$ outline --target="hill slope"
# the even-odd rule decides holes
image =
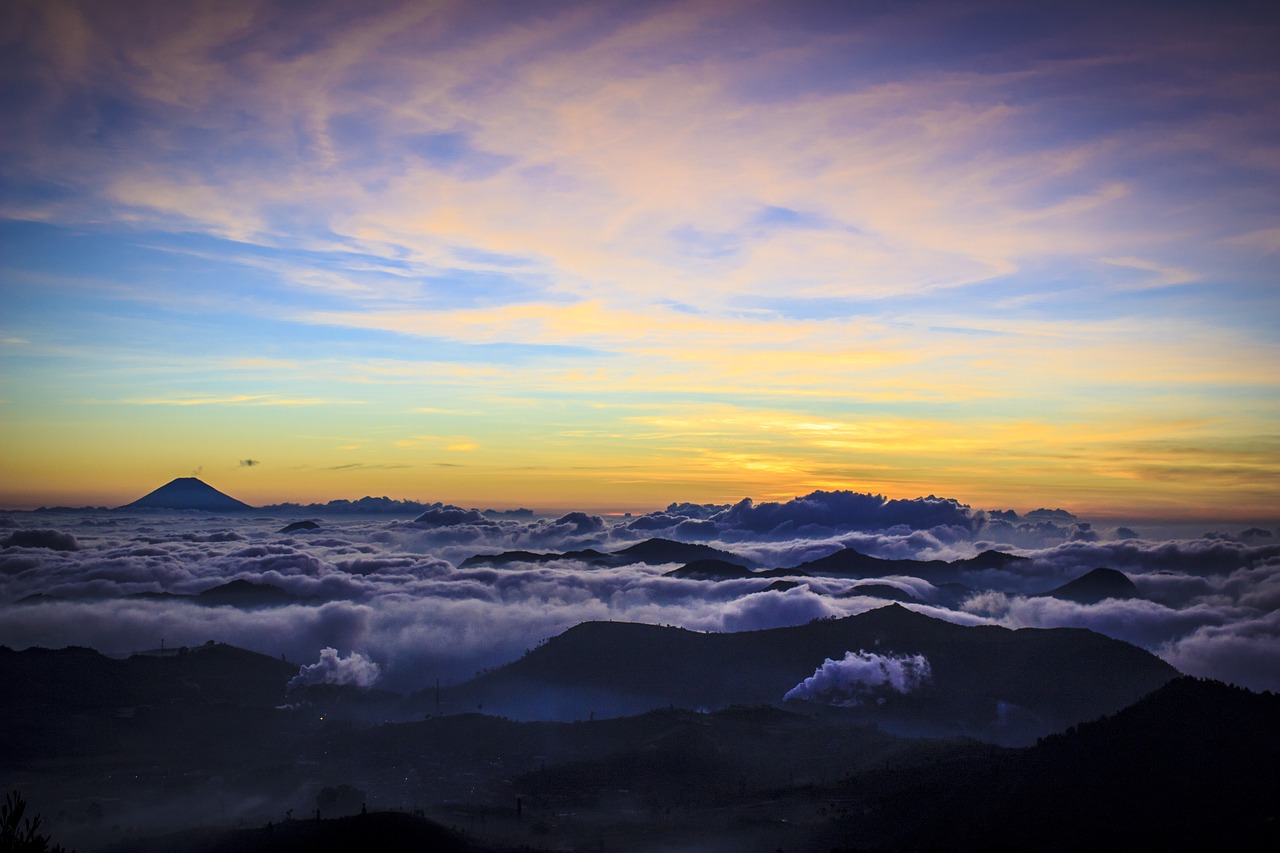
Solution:
[[[1280,779],[1280,696],[1257,694],[1217,682],[1184,677],[1175,679],[1122,711],[1047,738],[1029,750],[1005,756],[992,766],[962,765],[946,780],[925,772],[887,796],[885,779],[863,779],[862,790],[877,792],[868,814],[891,814],[912,803],[912,820],[899,818],[904,833],[892,846],[928,850],[1171,850],[1176,849],[1273,850],[1280,841],[1280,805],[1274,795]],[[829,841],[846,843],[860,834],[849,820]]]
[[[1052,597],[1084,604],[1091,604],[1114,598],[1119,599],[1135,598],[1140,596],[1138,589],[1124,573],[1109,568],[1095,568],[1086,574],[1052,590],[1042,593],[1037,597]]]
[[[895,604],[851,617],[771,630],[718,634],[636,623],[594,622],[577,625],[517,661],[446,692],[450,709],[480,709],[521,719],[582,719],[591,714],[620,715],[657,707],[714,708],[735,704],[780,703],[784,695],[829,660],[842,660],[847,652],[865,651],[886,657],[924,655],[931,673],[920,689],[904,694],[886,690],[859,708],[834,711],[861,716],[899,730],[980,736],[1004,742],[1021,742],[1124,707],[1177,675],[1176,670],[1144,650],[1084,629],[1012,630],[994,626],[964,627],[928,617]]]

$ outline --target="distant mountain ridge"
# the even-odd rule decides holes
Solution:
[[[891,575],[905,575],[921,578],[935,584],[957,581],[962,571],[1002,568],[1030,563],[1030,558],[987,549],[974,557],[952,561],[878,558],[847,547],[825,557],[802,563],[793,568],[804,573],[854,578],[881,577]]]
[[[595,565],[615,567],[643,563],[654,565],[669,563],[687,564],[705,560],[713,560],[745,566],[754,562],[736,554],[703,544],[682,542],[658,537],[654,537],[612,552],[603,552],[593,549],[562,552],[533,552],[521,550],[490,554],[477,554],[462,561],[458,568],[467,568],[484,565],[499,566],[520,562],[537,564],[559,560],[579,560]]]
[[[730,564],[749,569],[759,564],[742,555],[699,543],[690,543],[655,537],[613,552],[604,552],[594,549],[559,552],[510,551],[493,554],[476,554],[462,561],[458,567],[467,568],[484,565],[499,566],[520,562],[537,564],[560,560],[578,560],[599,566],[618,566],[644,562],[651,564],[682,563],[687,570],[690,565],[705,564],[688,571],[677,570],[676,577],[696,577],[710,580],[748,577],[825,575],[858,579],[891,575],[909,575],[937,584],[956,583],[962,572],[1030,564],[1030,558],[993,550],[984,551],[974,557],[952,561],[878,558],[847,547],[828,556],[804,562],[794,567],[771,569],[766,572],[731,572],[725,565],[708,572],[712,562]]]
[[[365,496],[355,500],[337,499],[322,503],[305,504],[288,502],[263,506],[260,511],[290,515],[300,513],[330,515],[418,515],[430,509],[442,509],[447,506],[440,502],[422,502],[408,499],[402,500],[386,497]],[[490,520],[506,520],[529,521],[536,517],[535,511],[525,508],[503,510],[487,509],[478,514]]]
[[[667,572],[663,576],[689,579],[712,580],[722,580],[789,577],[804,576],[803,573],[787,569],[775,569],[759,571],[753,571],[737,563],[718,559],[699,559]]]

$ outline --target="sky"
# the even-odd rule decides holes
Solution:
[[[1275,519],[1280,497],[1280,17],[1267,3],[512,3],[12,2],[0,13],[0,506],[118,505],[191,473],[252,505],[378,495],[479,506],[647,511],[674,501],[785,500],[817,489],[951,497],[982,508],[1062,507],[1097,518]]]

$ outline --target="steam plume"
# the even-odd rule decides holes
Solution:
[[[372,686],[380,676],[380,668],[377,663],[354,651],[345,658],[341,658],[335,648],[327,647],[321,650],[318,662],[314,664],[301,666],[299,674],[288,682],[288,689],[318,684],[351,685],[366,689]]]
[[[860,650],[847,652],[842,660],[827,659],[812,675],[786,693],[783,700],[798,699],[822,700],[834,705],[852,706],[884,687],[904,694],[916,689],[931,677],[930,664],[923,655],[881,655]]]

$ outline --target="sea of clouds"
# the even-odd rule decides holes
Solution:
[[[313,514],[318,530],[280,532],[300,516],[285,510],[222,516],[190,512],[97,511],[9,513],[0,518],[0,644],[15,648],[85,646],[112,654],[219,641],[294,660],[304,682],[343,681],[405,691],[466,680],[481,669],[509,662],[548,637],[586,620],[640,621],[706,631],[740,631],[800,624],[816,618],[851,615],[888,603],[882,598],[846,594],[854,584],[885,583],[915,597],[914,610],[962,624],[1088,628],[1150,649],[1185,673],[1218,678],[1258,690],[1280,690],[1280,545],[1266,528],[1147,538],[1131,528],[1100,528],[1057,511],[987,513],[939,497],[897,500],[849,492],[818,492],[789,502],[719,506],[679,504],[640,517],[608,518],[577,512],[554,518],[508,517],[437,505],[415,516]],[[601,566],[575,559],[460,568],[468,557],[517,549],[539,552],[614,551],[652,537],[704,543],[735,553],[753,567],[790,567],[850,547],[877,557],[955,560],[992,548],[1032,558],[1006,567],[962,572],[961,582],[973,592],[960,597],[909,575],[867,579],[798,576],[792,589],[768,589],[775,577],[717,581],[663,577],[679,564]],[[1117,569],[1131,578],[1141,597],[1084,604],[1037,596],[1098,567]],[[269,606],[212,606],[191,596],[233,580],[273,585],[296,598]]]

